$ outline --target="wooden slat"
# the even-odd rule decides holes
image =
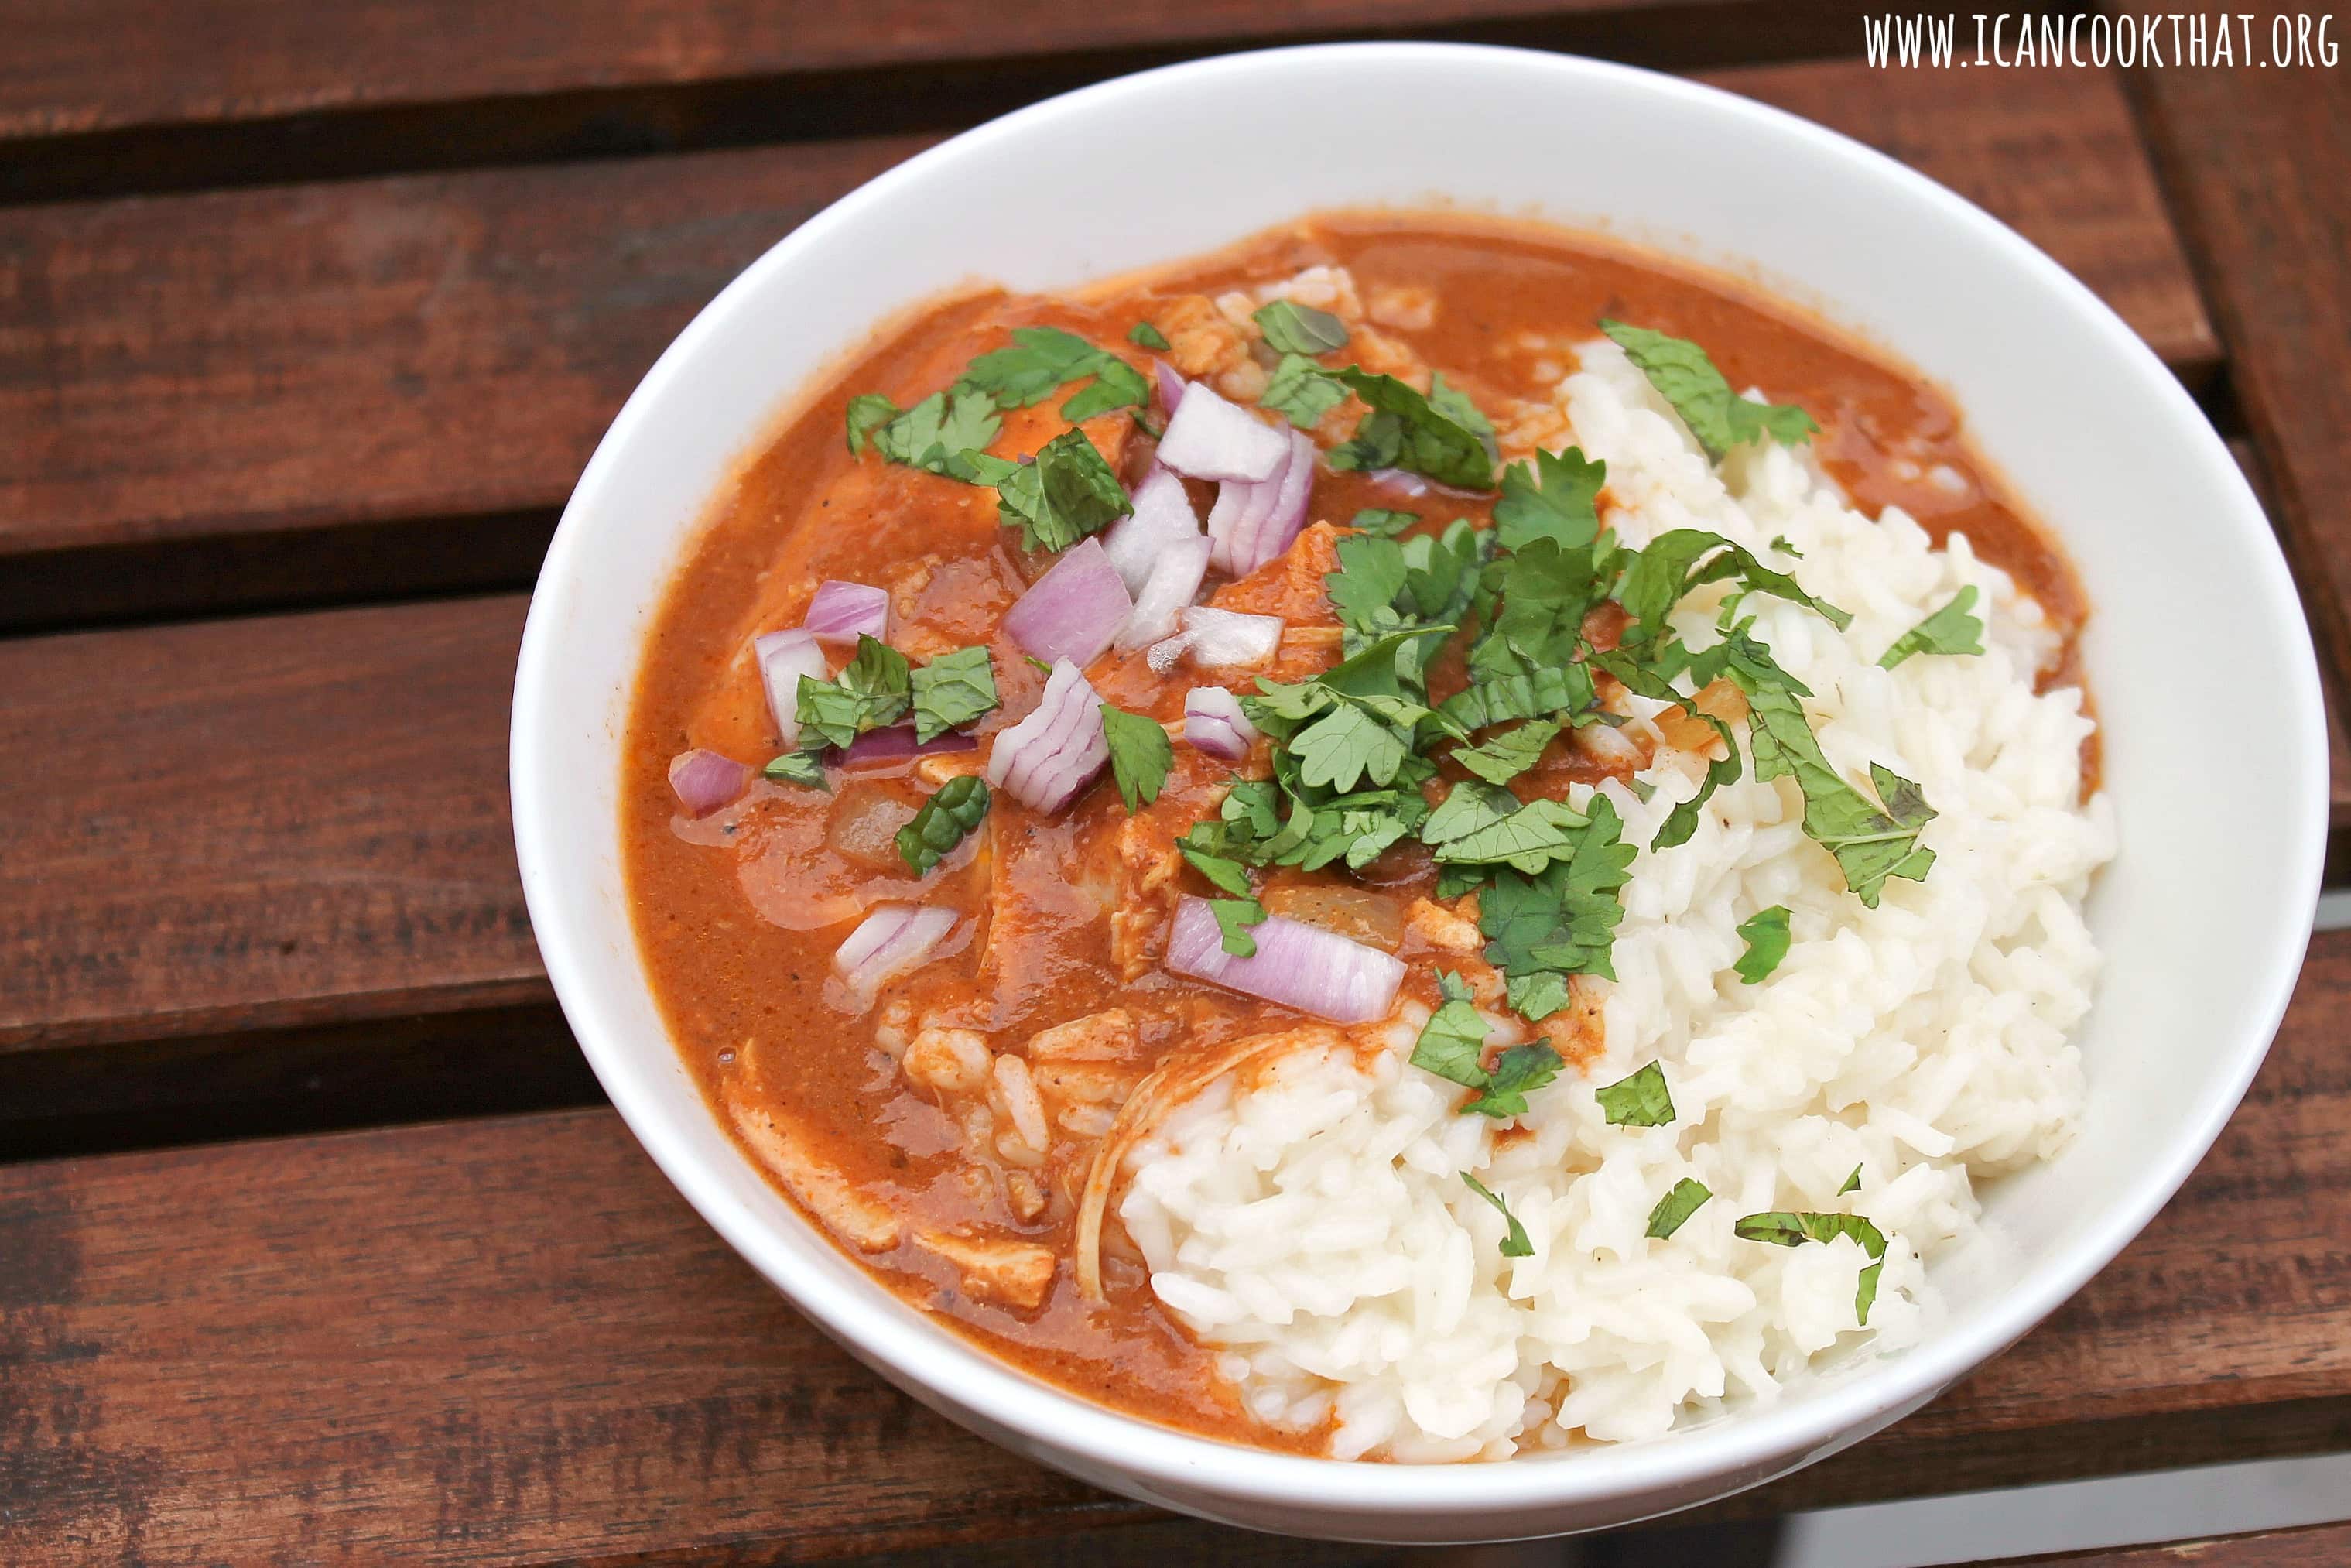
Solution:
[[[2351,1523],[2334,1523],[2306,1528],[2177,1542],[2165,1544],[2115,1548],[1981,1563],[1975,1568],[2187,1568],[2190,1563],[2196,1568],[2338,1568],[2351,1561]]]
[[[607,1111],[0,1167],[0,1354],[13,1375],[0,1383],[0,1561],[136,1558],[149,1568],[204,1561],[319,1564],[363,1562],[620,1563],[761,1563],[1142,1516],[951,1428],[861,1371],[760,1284],[673,1195]],[[2351,1080],[2339,1044],[2351,1027],[2351,933],[2319,938],[2281,1040],[2245,1106],[2189,1187],[2118,1262],[2019,1347],[1896,1431],[1740,1503],[1753,1511],[2351,1443]]]
[[[2274,489],[2277,511],[2338,677],[2351,676],[2351,444],[2343,435],[2351,426],[2351,73],[2337,64],[2324,67],[2180,68],[2138,71],[2132,78],[2229,358],[2230,376]],[[2252,12],[2253,35],[2266,48],[2273,7]]]
[[[620,402],[664,343],[726,279],[816,207],[923,144],[894,137],[705,155],[0,211],[0,625],[52,625],[96,616],[527,581],[550,517]],[[2112,78],[2095,73],[1901,73],[1836,61],[1717,73],[1708,79],[1813,117],[1888,149],[2005,215],[2101,291],[2185,377],[2208,375],[2214,346]]]

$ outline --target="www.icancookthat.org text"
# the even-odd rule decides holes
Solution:
[[[2338,31],[2332,13],[2280,14],[2271,17],[2217,12],[2116,14],[2065,13],[1886,14],[1864,18],[1865,57],[1873,67],[1904,68],[2078,67],[2143,68],[2333,68],[2338,61]]]

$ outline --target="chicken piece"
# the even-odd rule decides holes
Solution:
[[[819,1158],[787,1127],[764,1108],[741,1096],[730,1093],[726,1099],[730,1119],[757,1158],[799,1204],[834,1233],[863,1251],[881,1252],[898,1245],[902,1233],[901,1219],[889,1207],[865,1195],[834,1168]]]
[[[1170,343],[1166,358],[1178,371],[1189,379],[1210,377],[1249,361],[1249,332],[1234,323],[1206,295],[1189,294],[1172,298],[1152,307],[1152,320]]]
[[[1007,1174],[1005,1180],[1006,1201],[1015,1218],[1025,1223],[1033,1222],[1045,1213],[1050,1201],[1049,1194],[1036,1177],[1027,1171],[1015,1170]]]
[[[925,1229],[915,1234],[916,1244],[954,1264],[961,1273],[966,1292],[978,1299],[992,1301],[1027,1312],[1040,1306],[1057,1270],[1057,1258],[1050,1249],[1038,1244],[1007,1239],[967,1237]]]
[[[1118,831],[1119,880],[1117,900],[1112,918],[1112,956],[1123,978],[1131,982],[1147,972],[1160,956],[1180,890],[1183,862],[1175,842],[1196,822],[1216,812],[1229,787],[1232,767],[1188,747],[1178,749],[1157,801],[1128,819]]]
[[[1406,913],[1406,930],[1431,946],[1454,954],[1476,953],[1484,946],[1484,938],[1477,922],[1426,898],[1416,899]]]
[[[914,1036],[905,1051],[901,1066],[909,1081],[939,1092],[969,1092],[981,1087],[987,1080],[993,1061],[984,1036],[972,1030],[926,1028]]]
[[[1092,1139],[1102,1136],[1114,1120],[1115,1113],[1143,1073],[1140,1067],[1124,1067],[1097,1062],[1065,1062],[1036,1068],[1033,1075],[1040,1092],[1050,1107],[1054,1124],[1077,1137]]]
[[[1366,312],[1370,319],[1379,325],[1401,330],[1426,330],[1435,323],[1437,298],[1433,289],[1420,285],[1381,285],[1370,290]]]
[[[1315,522],[1304,529],[1283,553],[1249,574],[1218,589],[1208,601],[1217,609],[1280,617],[1285,627],[1280,647],[1270,665],[1254,673],[1281,682],[1296,681],[1330,667],[1339,659],[1343,628],[1329,600],[1324,580],[1338,569],[1337,544],[1345,532],[1329,522]]]
[[[1133,1054],[1138,1040],[1134,1017],[1124,1009],[1109,1009],[1032,1034],[1025,1050],[1031,1065],[1052,1061],[1098,1061],[1123,1060]]]
[[[1068,818],[1015,824],[1009,813],[991,810],[987,821],[989,884],[987,925],[976,989],[998,1017],[1014,1018],[1044,998],[1068,973],[1062,956],[1073,950],[1100,954],[1099,926],[1117,878],[1106,836],[1099,852],[1081,843],[1078,823]],[[1099,870],[1092,861],[1100,852]]]

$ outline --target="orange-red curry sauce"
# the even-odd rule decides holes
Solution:
[[[1382,325],[1359,339],[1442,371],[1507,429],[1519,400],[1545,401],[1538,363],[1552,376],[1606,316],[1697,340],[1735,384],[1810,411],[1824,464],[1865,512],[1898,504],[1938,537],[1962,530],[2072,632],[2085,606],[2069,567],[2000,491],[1938,391],[1863,355],[1802,314],[1687,268],[1541,229],[1431,215],[1324,216],[1079,298],[963,298],[893,329],[841,374],[743,473],[671,591],[647,649],[624,764],[623,831],[642,949],[679,1048],[723,1117],[747,1111],[768,1134],[744,1141],[880,1280],[1016,1363],[1088,1396],[1180,1427],[1264,1443],[1270,1439],[1217,1389],[1201,1350],[1155,1303],[1131,1250],[1105,1246],[1106,1304],[1084,1301],[1069,1268],[1074,1197],[1092,1157],[1086,1139],[1057,1132],[1054,1159],[1029,1178],[1028,1220],[1008,1207],[1002,1173],[977,1171],[945,1099],[911,1087],[876,1036],[888,1019],[946,1019],[984,1034],[993,1051],[1020,1053],[1036,1032],[1123,1004],[1135,1021],[1129,1044],[1102,1069],[1130,1082],[1165,1055],[1296,1025],[1297,1014],[1159,972],[1123,977],[1110,916],[1232,770],[1181,746],[1163,798],[1133,826],[1106,777],[1061,813],[1041,818],[997,790],[988,821],[918,886],[888,841],[930,787],[909,759],[837,778],[834,793],[756,782],[745,801],[695,822],[679,814],[664,770],[678,751],[704,746],[757,766],[779,750],[748,644],[756,632],[797,625],[817,583],[832,577],[891,589],[893,643],[917,659],[989,641],[1003,706],[977,726],[983,737],[1031,710],[1044,678],[995,627],[1040,567],[996,520],[993,491],[847,453],[842,412],[851,394],[878,391],[911,406],[1027,324],[1059,325],[1149,368],[1127,330],[1150,319],[1187,350],[1181,326],[1214,317],[1205,298],[1326,265],[1346,267],[1361,297],[1422,289],[1437,305],[1426,327]],[[1138,658],[1107,654],[1090,673],[1102,696],[1130,709],[1176,719],[1188,685],[1300,675],[1335,658],[1336,626],[1320,592],[1332,535],[1321,528],[1212,603],[1284,614],[1290,627],[1274,671],[1151,674]],[[885,988],[880,1007],[853,1016],[827,989],[832,955],[869,903],[886,896],[948,905],[971,917],[957,949]],[[916,1230],[1043,1244],[1061,1260],[1040,1306],[1026,1310],[912,1238]],[[1439,495],[1406,501],[1359,474],[1320,473],[1311,517],[1341,525],[1367,505],[1488,521],[1487,503]],[[1426,855],[1407,843],[1365,874],[1390,911],[1429,887]],[[997,454],[1017,457],[1061,431],[1057,396],[1005,415]],[[1132,484],[1148,452],[1123,411],[1083,426]],[[881,1205],[908,1221],[893,1244],[862,1250],[838,1204]],[[1430,952],[1375,908],[1364,933],[1415,964],[1408,989],[1426,993]],[[1598,769],[1571,758],[1520,779],[1520,793],[1554,792]],[[1268,904],[1302,895],[1331,876],[1274,876]],[[809,1171],[839,1174],[831,1201],[810,1200]]]

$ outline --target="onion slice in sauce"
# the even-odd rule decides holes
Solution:
[[[1163,412],[1171,418],[1176,412],[1189,385],[1178,371],[1165,361],[1154,360],[1155,378]]]
[[[829,580],[821,583],[811,599],[803,619],[803,629],[821,642],[853,647],[862,634],[886,641],[891,598],[884,589],[844,580]]]
[[[1160,547],[1147,580],[1138,593],[1132,612],[1114,641],[1114,647],[1125,652],[1157,641],[1176,631],[1180,612],[1191,605],[1206,575],[1212,548],[1207,538],[1196,536],[1166,542]]]
[[[1228,482],[1222,485],[1207,522],[1207,532],[1216,545],[1211,564],[1235,577],[1244,576],[1286,550],[1306,522],[1318,452],[1314,443],[1301,432],[1291,431],[1283,460],[1266,479],[1254,483]]]
[[[1115,523],[1101,536],[1104,550],[1131,594],[1141,595],[1151,575],[1158,552],[1172,543],[1202,537],[1200,524],[1180,477],[1171,471],[1155,464],[1132,494],[1134,513]]]
[[[1258,732],[1245,716],[1236,695],[1222,686],[1202,686],[1188,690],[1185,703],[1183,739],[1196,749],[1225,760],[1238,761],[1245,758]]]
[[[990,786],[1006,790],[1023,804],[1043,813],[1058,810],[1079,794],[1110,759],[1101,716],[1102,700],[1076,665],[1064,659],[1054,664],[1038,707],[1019,722],[997,733],[983,775]]]
[[[1255,483],[1269,478],[1281,466],[1291,447],[1283,431],[1229,402],[1204,384],[1193,383],[1186,388],[1156,451],[1159,463],[1191,478]]]
[[[1387,1015],[1405,975],[1405,965],[1394,956],[1331,932],[1274,915],[1249,929],[1258,946],[1254,956],[1242,957],[1225,952],[1218,923],[1207,900],[1187,896],[1181,901],[1171,930],[1165,966],[1170,971],[1282,1005],[1338,1023],[1366,1023]]]
[[[977,737],[963,732],[947,731],[918,745],[914,725],[893,725],[868,731],[857,737],[837,759],[841,765],[853,767],[911,757],[967,751],[977,748]]]
[[[883,984],[922,964],[951,932],[958,918],[952,910],[900,903],[876,904],[834,955],[834,968],[854,997],[868,1005]]]
[[[1117,570],[1112,564],[1099,538],[1089,537],[1067,551],[1004,615],[1001,628],[1026,653],[1049,663],[1065,660],[1082,667],[1106,652],[1133,609],[1133,600]]]
[[[773,721],[784,748],[794,748],[799,742],[798,694],[800,677],[806,675],[823,682],[830,672],[824,651],[814,635],[802,628],[760,634],[753,642]]]
[[[694,817],[704,817],[739,798],[748,784],[751,771],[748,766],[712,751],[696,747],[674,756],[668,768],[668,779],[681,805]]]

